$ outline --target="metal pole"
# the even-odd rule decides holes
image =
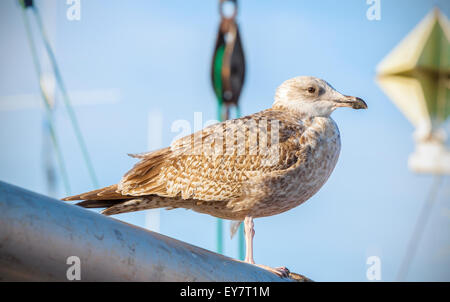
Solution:
[[[78,257],[80,261],[80,281],[293,281],[289,279],[282,279],[275,275],[258,267],[232,259],[144,229],[121,222],[115,219],[29,191],[0,181],[0,281],[67,281],[67,274],[72,263],[67,264],[68,258],[72,256]]]

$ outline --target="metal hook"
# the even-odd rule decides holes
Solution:
[[[220,0],[219,6],[219,10],[220,14],[223,19],[235,19],[236,15],[237,17],[238,7],[237,0]],[[232,3],[234,7],[234,10],[231,16],[227,16],[224,10],[224,7],[226,3]]]

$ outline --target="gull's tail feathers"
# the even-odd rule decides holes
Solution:
[[[87,192],[72,196],[66,197],[62,199],[63,201],[86,200],[104,200],[127,199],[132,198],[134,197],[123,195],[117,191],[117,185],[113,185],[99,189]]]

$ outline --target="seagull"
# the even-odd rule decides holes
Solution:
[[[277,88],[272,107],[244,117],[217,123],[175,141],[168,147],[145,153],[128,155],[141,160],[123,176],[118,184],[62,199],[66,201],[81,200],[77,205],[87,208],[104,208],[101,214],[110,215],[157,208],[175,209],[183,208],[225,219],[232,220],[232,233],[243,220],[246,243],[246,253],[245,262],[256,265],[253,257],[254,219],[278,214],[289,210],[301,204],[313,196],[327,181],[337,162],[341,146],[339,129],[330,115],[338,107],[349,107],[355,109],[366,109],[368,105],[360,98],[341,94],[324,80],[309,76],[299,76],[286,81]],[[289,270],[284,267],[274,268],[258,265],[282,277],[289,276]]]

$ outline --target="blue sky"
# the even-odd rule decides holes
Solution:
[[[366,281],[367,256],[379,256],[382,264],[382,281],[394,281],[416,220],[432,182],[432,176],[415,174],[407,168],[407,158],[414,151],[413,127],[374,82],[376,64],[436,5],[445,15],[450,16],[450,1],[381,0],[381,21],[370,21],[365,17],[368,6],[364,0],[335,1],[268,1],[246,0],[240,2],[238,18],[247,62],[246,84],[240,101],[242,113],[249,114],[271,106],[275,88],[288,78],[299,75],[311,75],[323,78],[344,94],[359,96],[368,102],[369,111],[339,110],[332,115],[341,130],[342,150],[336,169],[324,187],[306,203],[288,212],[255,221],[255,262],[272,266],[284,266],[318,281]],[[216,1],[121,1],[81,0],[81,21],[68,21],[66,17],[66,1],[38,1],[50,33],[66,85],[70,91],[116,90],[118,102],[74,106],[101,186],[114,184],[136,161],[125,154],[147,151],[148,145],[148,116],[150,112],[162,114],[162,146],[168,145],[178,133],[170,131],[172,123],[178,119],[193,122],[194,112],[202,112],[205,121],[216,117],[216,105],[210,82],[210,65],[219,19]],[[38,105],[25,109],[5,110],[0,103],[0,180],[47,194],[42,161],[43,111]],[[39,91],[19,7],[13,0],[0,1],[0,102],[7,96],[38,95]],[[450,280],[449,200],[450,184],[447,176],[442,184],[431,216],[407,280],[422,281]],[[215,250],[215,218],[181,209],[161,212],[161,233],[211,250]],[[56,109],[56,125],[67,167],[73,193],[91,190],[92,186],[63,104],[59,102]],[[145,213],[117,215],[116,218],[141,226],[145,226]],[[225,253],[234,258],[237,254],[237,242],[229,239],[226,231]],[[65,194],[61,182],[58,198]]]

